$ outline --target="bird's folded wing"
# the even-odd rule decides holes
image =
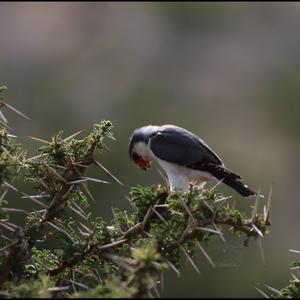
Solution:
[[[149,146],[154,155],[160,159],[165,161],[183,166],[189,167],[195,169],[199,166],[203,164],[207,164],[222,165],[221,159],[208,147],[204,141],[194,134],[180,128],[176,128],[172,127],[159,131],[149,139]]]

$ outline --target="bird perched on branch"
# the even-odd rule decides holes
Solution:
[[[129,146],[129,151],[130,159],[141,168],[145,170],[150,168],[152,160],[156,161],[165,172],[168,178],[171,191],[178,190],[188,190],[190,183],[202,188],[209,181],[217,180],[227,185],[243,196],[247,197],[258,194],[254,190],[250,189],[243,181],[239,175],[226,168],[218,155],[210,149],[206,143],[196,135],[189,131],[180,127],[172,125],[154,126],[150,125],[136,129],[131,136]]]

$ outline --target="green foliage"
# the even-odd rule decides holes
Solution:
[[[271,293],[272,294],[268,295],[264,292],[258,289],[261,294],[266,297],[271,298],[300,298],[300,280],[293,273],[293,279],[290,280],[286,287],[285,287],[280,290],[275,289],[272,287],[266,285],[266,287]],[[294,271],[299,269],[300,265],[300,261],[296,261],[291,263],[291,270]],[[290,251],[299,253],[299,251],[291,250]]]
[[[300,296],[300,280],[297,280],[295,279],[290,281],[289,285],[281,290],[279,295],[275,295],[275,297],[280,298],[299,298]]]
[[[29,279],[22,279],[22,280],[18,282],[13,282],[13,281],[5,283],[5,288],[9,297],[20,298],[50,298],[52,295],[52,288],[50,288],[55,286],[55,284],[52,279],[48,276],[42,274],[36,278],[33,279],[35,280]]]
[[[10,137],[7,131],[8,130],[4,128],[0,130],[0,146],[1,144],[0,151],[0,184],[2,188],[6,185],[3,184],[7,181],[9,182],[13,180],[13,179],[16,174],[18,165],[19,165],[18,156],[23,153],[20,153],[20,145],[16,143],[14,139]]]
[[[136,210],[136,217],[138,221],[142,221],[150,207],[156,204],[159,204],[165,202],[167,194],[166,195],[166,190],[164,190],[158,189],[152,186],[153,187],[147,187],[143,188],[140,186],[136,186],[138,187],[133,187],[130,192],[130,196],[131,202],[133,206]]]
[[[0,255],[0,294],[9,297],[145,297],[157,295],[157,289],[163,270],[172,269],[178,274],[182,255],[197,269],[194,259],[199,247],[203,253],[202,243],[208,243],[211,239],[222,236],[222,230],[228,228],[230,233],[242,236],[247,240],[252,237],[258,238],[267,234],[267,227],[270,223],[267,217],[254,212],[252,218],[247,218],[246,214],[233,208],[229,201],[215,190],[199,190],[191,186],[188,192],[170,193],[166,187],[156,186],[144,187],[138,186],[131,189],[129,194],[131,207],[129,212],[117,208],[113,209],[111,222],[106,222],[99,216],[95,216],[89,209],[89,202],[94,199],[88,187],[89,181],[98,182],[100,189],[105,180],[86,177],[87,168],[97,167],[113,180],[119,181],[96,161],[96,151],[103,152],[106,148],[105,142],[107,138],[114,140],[111,121],[102,121],[94,126],[92,132],[82,139],[76,138],[80,132],[64,139],[62,130],[50,142],[34,138],[44,144],[38,149],[39,155],[29,158],[4,127],[0,132],[0,164],[1,170],[0,185],[2,193],[0,204],[1,213],[0,228],[2,235]],[[8,202],[4,200],[7,188],[33,201],[39,208],[25,213],[24,226],[9,222]],[[31,183],[33,195],[28,195],[18,190],[11,184],[16,175]]]

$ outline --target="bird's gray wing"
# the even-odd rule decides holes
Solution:
[[[200,170],[202,165],[212,164],[213,165],[222,165],[222,161],[199,137],[192,133],[179,127],[174,126],[160,130],[150,137],[149,146],[154,155],[160,159],[168,162]]]

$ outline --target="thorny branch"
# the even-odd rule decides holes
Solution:
[[[75,141],[68,138],[60,141],[61,134],[54,138],[51,144],[47,142],[47,148],[42,148],[43,154],[34,158],[20,160],[15,162],[18,166],[24,168],[31,177],[31,172],[35,172],[34,177],[30,179],[40,184],[38,188],[41,192],[40,196],[42,197],[43,193],[47,193],[48,197],[51,201],[46,207],[42,216],[33,224],[24,230],[17,227],[19,233],[23,233],[15,237],[10,247],[5,250],[5,259],[2,265],[2,271],[0,275],[0,289],[4,282],[8,280],[15,270],[28,261],[32,254],[31,250],[35,245],[37,240],[43,236],[44,232],[44,228],[47,223],[54,226],[51,222],[58,217],[61,210],[65,208],[70,198],[69,196],[73,189],[78,185],[77,181],[83,178],[85,179],[81,184],[86,183],[85,171],[91,164],[96,163],[94,159],[96,148],[103,147],[102,141],[106,135],[110,135],[110,122],[103,121],[100,125],[95,125],[95,130],[82,142],[78,141],[79,145],[86,151],[81,153],[80,164],[74,160],[76,155],[75,151],[67,152],[69,144]],[[89,192],[88,187],[84,185],[84,190]],[[21,257],[16,262],[15,257]],[[31,198],[36,202],[39,201],[35,198]],[[19,244],[26,245],[20,248]],[[3,131],[4,137],[8,135]],[[53,167],[49,165],[53,162]],[[10,185],[11,188],[16,189]]]
[[[258,214],[256,204],[250,219],[243,213],[230,206],[230,202],[215,190],[199,190],[191,186],[188,192],[169,193],[167,189],[161,186],[135,187],[131,189],[129,197],[132,213],[113,208],[113,219],[109,224],[98,217],[94,218],[89,210],[89,199],[94,199],[88,187],[88,181],[105,184],[104,180],[87,177],[86,172],[93,164],[118,184],[123,184],[96,159],[96,150],[105,151],[104,138],[114,138],[111,131],[112,125],[108,120],[95,125],[94,130],[83,139],[78,139],[80,131],[64,139],[61,132],[49,142],[38,138],[32,138],[42,144],[39,155],[29,158],[8,132],[7,120],[1,111],[0,117],[3,128],[0,132],[0,166],[2,170],[0,181],[1,195],[0,199],[0,289],[1,295],[14,296],[40,296],[42,291],[48,296],[63,297],[67,296],[108,297],[135,297],[160,296],[156,285],[163,282],[162,270],[169,268],[180,275],[180,259],[183,254],[198,273],[199,270],[194,260],[197,250],[207,259],[210,265],[215,266],[211,257],[207,254],[202,245],[207,243],[216,236],[223,237],[222,229],[228,227],[232,233],[243,234],[248,242],[250,237],[259,238],[265,235],[270,224],[270,196],[263,215]],[[16,225],[9,220],[9,213],[23,212],[19,209],[8,207],[4,199],[9,188],[43,209],[25,212],[25,226]],[[36,194],[29,195],[16,189],[12,181],[18,175],[31,183]],[[23,114],[1,101],[0,106],[11,109],[23,116]],[[52,246],[53,238],[57,246]],[[77,218],[68,212],[74,213]]]

